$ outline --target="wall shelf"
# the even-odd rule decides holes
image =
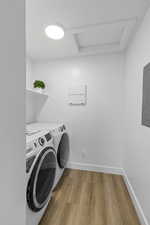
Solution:
[[[26,89],[26,92],[30,94],[39,96],[48,97],[48,94],[46,93],[40,93],[34,90],[30,89]]]

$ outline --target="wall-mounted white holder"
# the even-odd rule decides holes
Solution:
[[[77,84],[75,85],[74,85],[70,87],[69,86],[68,93],[68,103],[71,105],[85,105],[87,102],[87,85]]]

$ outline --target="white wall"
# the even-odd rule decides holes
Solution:
[[[0,218],[1,224],[8,225],[25,225],[25,137],[24,133],[25,115],[25,27],[24,10],[25,12],[24,0],[13,0],[15,1],[6,0],[0,2],[0,25],[1,29],[0,42],[0,72],[1,76],[0,99],[0,170]]]
[[[142,98],[143,72],[143,68],[150,60],[150,10],[149,10],[140,28],[130,46],[127,52],[126,59],[126,115],[125,113],[126,119],[125,123],[126,125],[126,133],[127,139],[125,139],[124,163],[124,167],[131,183],[140,202],[146,216],[150,224],[150,129],[141,125]]]
[[[79,58],[69,59],[51,62],[43,64],[42,63],[34,64],[33,69],[33,79],[41,79],[45,81],[47,85],[47,91],[49,95],[48,99],[44,104],[42,110],[39,114],[39,121],[47,121],[58,122],[63,121],[69,126],[71,141],[71,162],[87,163],[117,167],[122,167],[122,107],[123,101],[122,97],[123,79],[122,75],[123,63],[123,56],[119,54],[115,55],[94,56]],[[69,106],[67,100],[67,95],[68,87],[75,83],[80,83],[87,84],[88,91],[87,104],[86,106]]]

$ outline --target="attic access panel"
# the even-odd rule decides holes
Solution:
[[[135,18],[129,19],[131,18],[124,20],[120,20],[108,22],[92,24],[88,24],[82,27],[74,28],[73,28],[69,30],[73,35],[75,43],[77,48],[77,52],[82,55],[85,55],[91,53],[110,52],[115,51],[119,51],[123,50],[126,46],[127,44],[134,27],[136,25],[137,19]]]
[[[149,127],[150,127],[150,63],[148,64],[144,67],[143,76],[143,95],[142,112],[142,125]]]
[[[93,27],[78,34],[77,37],[80,49],[81,48],[93,47],[95,46],[97,47],[102,45],[119,44],[120,41],[123,34],[124,28],[122,24],[121,25],[111,24],[107,25],[102,25],[98,27]]]

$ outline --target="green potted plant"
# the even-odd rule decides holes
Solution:
[[[36,90],[37,92],[42,93],[45,88],[45,83],[43,81],[39,80],[35,80],[33,84],[33,86]]]

